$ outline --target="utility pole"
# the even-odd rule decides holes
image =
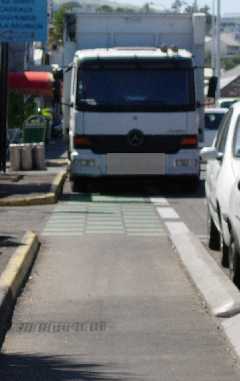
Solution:
[[[1,64],[0,71],[0,86],[1,90],[0,103],[0,172],[6,172],[7,140],[7,121],[8,99],[8,43],[3,42],[5,43],[1,43],[1,53],[0,66]]]
[[[216,13],[215,4],[215,0],[213,0],[212,3],[212,35],[211,52],[212,50],[211,57],[211,66],[213,71],[213,75],[216,76]]]
[[[220,89],[221,71],[221,48],[220,37],[221,29],[220,31],[221,25],[221,0],[217,0],[217,6],[216,25],[216,75],[218,79],[216,93],[216,100],[220,98]]]

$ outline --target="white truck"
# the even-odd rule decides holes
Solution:
[[[199,141],[203,139],[204,121],[204,52],[205,18],[203,14],[187,14],[145,13],[133,14],[111,13],[84,13],[73,10],[65,16],[64,49],[64,67],[68,67],[64,76],[64,122],[65,130],[69,135],[70,178],[75,190],[91,177],[114,176],[180,176],[186,178],[192,184],[198,182],[200,173],[199,154]]]

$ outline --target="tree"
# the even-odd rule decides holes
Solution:
[[[102,5],[96,8],[97,13],[98,12],[107,12],[105,13],[113,12],[114,10],[114,8],[108,5]]]
[[[185,2],[181,0],[175,0],[171,7],[172,11],[173,10],[175,11],[173,12],[180,13],[182,8],[185,4]]]
[[[143,12],[148,13],[153,12],[153,8],[152,10],[150,3],[145,3],[140,10]]]
[[[206,5],[202,7],[198,8],[195,1],[193,1],[192,5],[189,5],[185,7],[184,11],[191,14],[195,12],[197,12],[204,13],[206,16],[207,34],[208,34],[212,26],[212,16],[210,13],[210,9],[208,5]]]
[[[21,93],[14,91],[10,91],[8,97],[8,128],[22,128],[25,120],[31,115],[36,113],[37,111],[37,107],[34,101],[34,97],[28,97],[26,101],[25,98]]]
[[[60,6],[58,10],[54,13],[53,18],[53,26],[50,30],[49,35],[49,43],[52,45],[61,45],[63,40],[64,22],[64,18],[65,14],[67,11],[73,9],[71,8],[81,7],[79,3],[74,2],[70,2]]]
[[[131,13],[135,12],[133,8],[125,7],[117,7],[115,10],[116,12],[121,13]]]

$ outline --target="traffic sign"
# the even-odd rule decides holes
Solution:
[[[0,42],[27,42],[40,41],[45,42],[47,39],[47,22],[48,18],[47,11],[47,0],[0,0]]]

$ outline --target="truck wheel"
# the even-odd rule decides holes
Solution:
[[[191,176],[191,178],[190,176],[188,180],[187,178],[186,185],[186,191],[195,193],[196,192],[198,191],[200,183],[200,178],[197,176]]]
[[[221,239],[220,234],[215,225],[213,220],[210,215],[210,213],[208,210],[208,246],[211,250],[215,250],[216,251],[220,250],[221,244]]]
[[[240,254],[234,242],[234,240],[232,240],[229,250],[229,274],[230,278],[236,286],[240,289]]]
[[[80,178],[82,179],[73,179],[71,182],[71,188],[72,192],[76,193],[85,192],[87,191],[87,184],[86,179]]]

